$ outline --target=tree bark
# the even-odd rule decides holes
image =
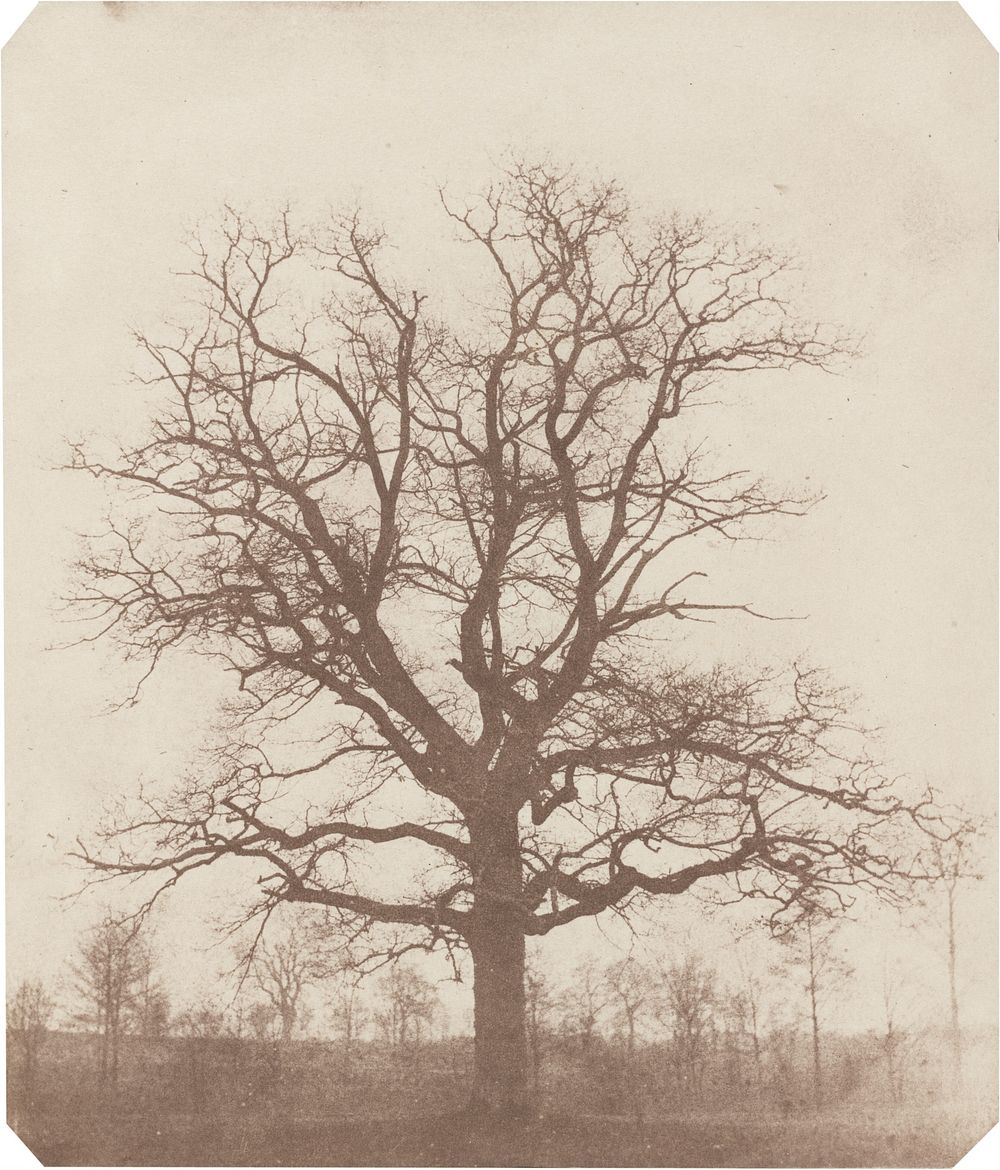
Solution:
[[[483,1116],[520,1120],[530,1114],[529,1067],[526,1020],[525,969],[525,941],[519,904],[522,886],[521,864],[516,812],[470,820],[470,841],[473,852],[474,882],[473,925],[468,938],[474,972],[474,1071],[471,1110]]]

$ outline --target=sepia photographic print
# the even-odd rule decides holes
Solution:
[[[957,3],[41,3],[9,40],[3,58],[7,1118],[25,1158],[48,1166],[953,1167],[997,1122],[996,698],[997,60],[991,44]]]

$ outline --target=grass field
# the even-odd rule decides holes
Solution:
[[[829,1071],[827,1106],[817,1109],[811,1105],[801,1061],[790,1064],[785,1080],[754,1089],[716,1068],[698,1095],[685,1100],[667,1053],[650,1050],[624,1082],[621,1056],[606,1045],[586,1054],[552,1045],[539,1089],[538,1119],[519,1126],[489,1126],[461,1109],[468,1090],[472,1054],[466,1038],[401,1052],[363,1045],[349,1061],[334,1045],[296,1042],[286,1049],[223,1037],[199,1041],[172,1038],[151,1042],[127,1040],[117,1086],[100,1085],[96,1075],[92,1037],[61,1032],[50,1037],[34,1084],[9,1084],[9,1109],[13,1128],[46,1166],[451,1166],[946,1167],[954,1165],[994,1123],[996,1114],[995,1047],[988,1037],[977,1057],[979,1076],[968,1075],[958,1093],[933,1058],[915,1060],[903,1095],[888,1096],[881,1067],[866,1048],[846,1045]]]
[[[41,1117],[22,1135],[44,1165],[384,1166],[740,1166],[801,1167],[824,1166],[952,1166],[989,1127],[988,1117],[970,1137],[968,1117],[962,1125],[944,1114],[889,1125],[840,1113],[785,1121],[690,1116],[652,1120],[639,1128],[633,1120],[555,1114],[520,1127],[487,1128],[462,1115],[430,1116],[408,1120],[354,1121],[232,1117],[193,1120],[183,1117]]]

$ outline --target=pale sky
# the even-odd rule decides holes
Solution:
[[[815,512],[715,565],[717,594],[809,620],[761,627],[728,620],[706,636],[721,654],[810,659],[858,694],[861,717],[884,728],[882,752],[891,769],[944,788],[971,807],[991,811],[996,787],[996,219],[995,54],[956,4],[544,5],[41,5],[4,50],[6,290],[8,957],[10,977],[55,976],[88,909],[55,902],[81,880],[62,860],[108,797],[146,779],[168,779],[196,747],[222,680],[203,662],[166,668],[134,712],[101,714],[126,688],[111,648],[46,651],[71,635],[55,613],[78,534],[100,526],[102,497],[91,482],[57,471],[68,438],[135,428],[132,325],[154,330],[185,294],[171,271],[186,266],[182,240],[193,223],[214,218],[223,203],[264,210],[288,201],[303,221],[357,202],[383,223],[397,246],[393,262],[418,285],[447,287],[453,242],[435,188],[471,193],[489,181],[506,151],[564,161],[620,181],[639,212],[704,211],[724,225],[747,226],[800,258],[806,310],[863,336],[863,354],[838,378],[806,373],[775,380],[733,423],[740,465],[827,496]],[[203,937],[189,917],[210,901],[208,887],[187,894],[163,929],[183,967],[185,941]]]

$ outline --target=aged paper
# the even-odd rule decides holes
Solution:
[[[8,1108],[10,1124],[45,1165],[953,1165],[996,1121],[996,54],[957,4],[69,4],[39,5],[4,50]]]

